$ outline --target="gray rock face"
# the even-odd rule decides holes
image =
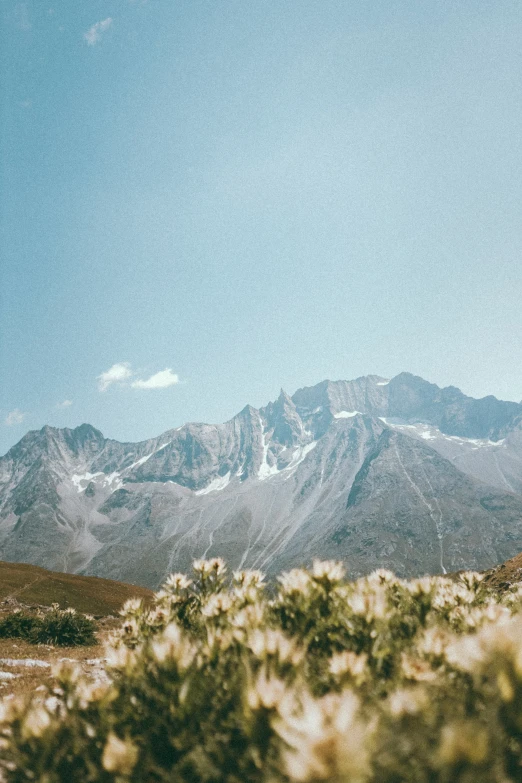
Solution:
[[[500,401],[491,395],[479,400],[468,397],[455,387],[440,388],[408,373],[402,373],[391,381],[389,385],[388,416],[398,417],[406,420],[421,421],[435,425],[445,434],[473,438],[489,438],[497,441],[510,430],[516,422],[522,421],[522,410],[518,403]]]
[[[232,567],[259,567],[271,573],[310,562],[313,557],[341,558],[354,576],[382,565],[406,575],[489,567],[522,551],[522,404],[498,401],[493,396],[474,401],[453,387],[443,389],[405,372],[390,381],[376,376],[321,384],[299,390],[291,397],[282,390],[278,399],[259,410],[249,406],[223,425],[190,424],[137,444],[111,441],[90,425],[61,430],[48,427],[29,433],[0,460],[0,559],[34,563],[51,569],[85,573],[157,586],[171,570],[187,570],[195,557],[223,555]]]

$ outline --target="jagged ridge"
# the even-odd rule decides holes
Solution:
[[[86,423],[72,430],[47,427],[28,434],[0,460],[0,553],[4,560],[24,561],[55,569],[99,575],[156,586],[170,570],[187,568],[194,556],[224,555],[232,566],[257,566],[273,571],[309,561],[314,556],[342,557],[354,575],[383,564],[405,575],[493,565],[522,550],[522,405],[489,397],[476,401],[453,387],[444,389],[405,372],[390,380],[371,375],[351,381],[328,381],[299,390],[292,397],[282,390],[277,400],[258,410],[248,406],[224,425],[189,424],[142,443],[118,443]]]

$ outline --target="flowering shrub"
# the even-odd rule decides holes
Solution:
[[[42,614],[31,635],[30,639],[33,643],[48,644],[60,646],[86,646],[96,644],[96,624],[93,617],[76,612],[72,607],[61,611],[55,603],[50,610]]]
[[[58,604],[53,604],[49,611],[32,613],[23,610],[13,611],[0,620],[0,638],[19,638],[34,644],[48,644],[64,646],[92,645],[96,643],[96,623],[92,617],[78,613],[72,608],[60,610]]]
[[[339,563],[316,561],[310,571],[295,569],[278,577],[276,589],[268,588],[260,571],[239,571],[228,577],[222,559],[194,561],[194,575],[172,574],[148,608],[138,600],[127,601],[122,611],[122,623],[107,652],[109,684],[94,685],[66,666],[57,673],[59,687],[25,701],[4,701],[1,711],[0,762],[6,782],[100,781],[250,783],[508,783],[522,780],[522,618],[522,591],[515,587],[503,596],[484,587],[480,574],[464,573],[454,580],[441,576],[403,581],[384,569],[350,584]]]

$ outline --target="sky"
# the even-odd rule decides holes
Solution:
[[[126,441],[146,439],[189,421],[224,422],[249,403],[259,408],[284,390],[374,373],[387,378],[406,370],[441,385],[456,385],[469,395],[522,400],[522,7],[519,0],[255,0],[26,0],[0,0],[0,453],[43,424],[70,428],[89,421],[108,437]]]

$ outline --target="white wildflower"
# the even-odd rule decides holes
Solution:
[[[301,708],[292,712],[285,710],[281,720],[276,722],[275,727],[289,749],[284,754],[286,770],[291,780],[301,783],[313,781],[348,780],[352,783],[361,783],[367,780],[370,760],[367,745],[371,730],[359,718],[359,701],[353,693],[346,691],[340,695],[330,694],[317,701],[306,694],[301,701]]]
[[[449,663],[456,668],[466,671],[472,671],[481,666],[485,659],[486,655],[482,642],[479,636],[475,635],[468,635],[456,640],[447,646],[445,653],[446,658]]]
[[[227,614],[233,604],[233,598],[227,593],[213,593],[208,599],[201,609],[202,615],[209,618]]]
[[[405,678],[410,680],[419,681],[424,681],[429,682],[437,679],[437,672],[433,670],[429,662],[418,658],[414,658],[403,652],[401,656],[401,668]]]
[[[381,568],[375,570],[366,577],[368,584],[377,584],[381,585],[384,584],[389,585],[394,584],[398,582],[398,580],[394,573],[387,569]]]
[[[326,581],[332,583],[338,583],[344,578],[345,572],[344,566],[341,562],[331,561],[323,561],[316,559],[313,562],[312,573],[314,578],[319,581]]]
[[[179,626],[171,622],[163,632],[152,644],[152,650],[157,663],[164,664],[169,661],[175,662],[178,669],[183,670],[187,669],[192,663],[196,654],[196,648],[183,633]]]
[[[140,614],[142,609],[142,600],[138,598],[127,599],[119,613],[123,616],[136,616]]]
[[[241,605],[250,604],[255,604],[259,599],[259,587],[252,585],[247,585],[243,586],[239,585],[233,585],[233,595]]]
[[[239,611],[231,616],[231,623],[234,627],[244,629],[260,627],[264,620],[264,611],[261,603],[252,603],[243,608]]]
[[[217,557],[210,559],[198,559],[193,561],[193,570],[197,573],[204,577],[213,574],[220,576],[226,572],[226,564],[222,558]]]
[[[137,662],[136,652],[123,645],[117,646],[119,647],[109,646],[106,650],[106,661],[109,668],[121,670],[133,668]]]
[[[49,727],[51,720],[49,713],[42,705],[35,705],[28,714],[25,719],[23,727],[23,732],[26,737],[41,737],[45,730]]]
[[[412,596],[430,595],[436,586],[437,583],[435,579],[431,577],[421,577],[421,578],[409,580],[403,583],[404,586]]]
[[[247,693],[247,703],[252,710],[258,710],[262,708],[268,710],[278,708],[287,695],[287,688],[285,683],[280,679],[273,677],[269,677],[263,672],[257,679],[254,685],[248,688]]]
[[[247,644],[257,658],[262,659],[268,656],[276,657],[280,663],[289,662],[297,666],[301,659],[303,654],[301,650],[297,648],[295,641],[284,635],[281,631],[272,629],[260,630],[262,629],[255,629],[248,635]]]
[[[404,715],[414,715],[423,711],[429,704],[429,699],[427,693],[419,687],[414,688],[399,689],[390,694],[388,701],[388,707],[390,712],[393,717],[401,717]]]
[[[304,569],[292,569],[291,571],[283,573],[277,578],[281,585],[281,589],[283,593],[288,594],[305,593],[308,591],[311,582],[309,574]]]
[[[236,584],[242,587],[259,587],[264,581],[265,577],[264,573],[259,570],[251,570],[247,569],[245,570],[235,571],[233,574],[233,579]]]
[[[478,587],[483,580],[485,575],[478,572],[470,571],[465,571],[458,574],[459,578],[469,590],[473,590],[476,591]]]
[[[336,677],[341,677],[348,674],[360,682],[366,673],[366,669],[368,656],[364,653],[360,654],[350,651],[344,651],[333,655],[329,662],[329,672]]]
[[[160,607],[156,607],[148,613],[146,617],[146,622],[149,627],[155,627],[164,625],[168,621],[169,617],[168,613],[164,608]]]
[[[353,613],[357,615],[365,618],[367,622],[371,622],[376,619],[379,620],[385,618],[388,612],[386,589],[382,586],[375,585],[371,592],[359,590],[348,597],[347,602]]]
[[[192,580],[184,574],[180,573],[172,573],[167,579],[165,583],[165,588],[169,590],[180,590],[187,589],[192,584]]]
[[[455,636],[439,626],[428,628],[421,637],[417,645],[417,651],[422,654],[438,658],[443,657],[449,644],[454,641]]]
[[[102,764],[105,770],[123,775],[129,776],[132,772],[136,764],[138,757],[138,748],[129,740],[120,740],[115,734],[111,732],[108,737],[102,756]]]
[[[139,636],[139,625],[135,619],[128,619],[121,625],[122,635],[126,640],[136,640]]]

